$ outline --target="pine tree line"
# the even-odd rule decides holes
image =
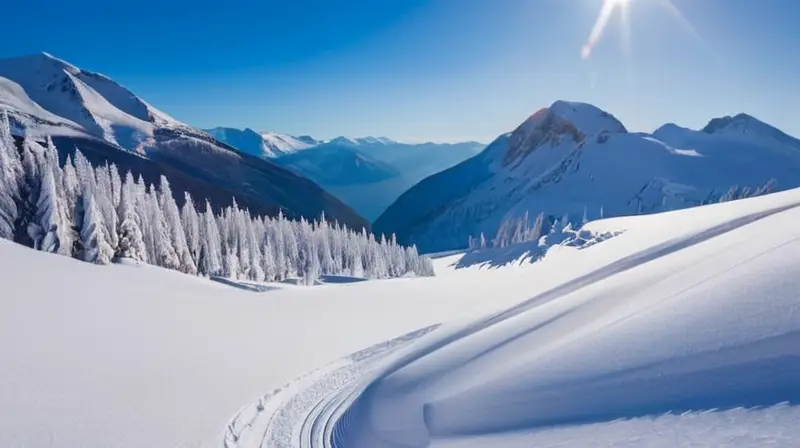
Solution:
[[[777,180],[773,178],[768,180],[762,187],[752,188],[747,186],[743,187],[736,185],[732,186],[726,193],[722,195],[718,201],[720,203],[726,202],[769,194],[777,190]]]
[[[494,237],[488,240],[483,232],[477,238],[470,236],[468,242],[469,250],[492,248],[504,248],[514,244],[530,242],[538,242],[544,235],[549,241],[561,240],[563,235],[574,231],[568,213],[560,218],[545,218],[544,213],[539,213],[535,219],[531,219],[531,214],[527,211],[523,214],[505,218],[499,226]],[[585,224],[589,221],[585,209],[581,223]],[[601,217],[603,212],[601,207]]]
[[[61,168],[55,146],[49,137],[44,146],[28,138],[24,138],[21,150],[17,149],[11,134],[8,116],[4,111],[0,117],[0,236],[39,250],[63,255],[98,264],[106,264],[118,259],[127,258],[195,275],[217,276],[258,281],[278,281],[299,277],[307,284],[313,284],[321,275],[341,275],[372,278],[384,278],[408,275],[433,276],[433,269],[429,259],[418,254],[416,247],[401,247],[394,237],[377,239],[363,228],[360,233],[325,220],[324,214],[317,222],[288,220],[281,214],[276,218],[253,216],[234,202],[216,215],[207,201],[197,207],[188,192],[182,208],[177,205],[167,179],[162,175],[158,186],[149,185],[129,172],[122,178],[114,164],[93,167],[78,150]]]
[[[538,214],[534,220],[530,219],[531,214],[527,212],[521,215],[508,217],[502,221],[494,238],[488,241],[482,232],[478,238],[469,237],[469,249],[474,250],[504,248],[515,244],[526,243],[535,243],[538,251],[538,256],[543,256],[549,248],[558,245],[566,245],[581,248],[585,248],[611,238],[622,232],[609,232],[598,234],[586,229],[585,225],[589,222],[586,207],[579,225],[573,223],[568,214],[564,214],[561,218],[546,217],[543,213]],[[599,214],[602,219],[604,213],[602,206]]]

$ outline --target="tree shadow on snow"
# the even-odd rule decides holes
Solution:
[[[252,292],[266,292],[271,291],[280,290],[281,288],[274,286],[267,285],[254,283],[248,283],[235,280],[228,278],[216,276],[212,276],[210,279],[217,282],[236,288]]]
[[[456,268],[459,269],[477,266],[492,268],[498,268],[512,264],[519,264],[527,262],[533,263],[542,258],[546,252],[546,248],[539,246],[538,242],[530,242],[524,243],[516,244],[501,248],[495,248],[476,250],[465,253],[463,257],[457,262]]]

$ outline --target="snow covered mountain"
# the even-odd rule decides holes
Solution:
[[[352,148],[364,154],[391,165],[400,171],[405,177],[418,181],[430,175],[451,167],[464,160],[477,154],[487,146],[482,143],[469,141],[454,143],[402,143],[383,137],[376,137],[354,138],[340,137],[326,142],[322,142],[320,146],[332,148],[345,147]]]
[[[196,198],[208,198],[215,207],[229,205],[232,197],[255,213],[274,215],[281,209],[287,216],[315,218],[324,211],[329,217],[357,228],[368,225],[357,213],[311,181],[261,158],[241,153],[207,133],[175,120],[138,97],[129,90],[104,75],[87,71],[45,53],[0,61],[0,107],[8,112],[16,134],[40,140],[51,135],[63,156],[79,148],[93,164],[114,163],[122,170],[142,175],[149,184],[155,182],[162,173],[172,181],[175,197],[182,204],[184,190]],[[312,143],[296,141],[310,147]],[[274,145],[281,147],[276,136]]]
[[[191,131],[190,127],[177,121],[143,101],[127,89],[104,75],[80,69],[47,53],[0,60],[0,101],[14,109],[21,126],[29,128],[29,132],[53,135],[78,135],[96,137],[131,151],[143,153],[146,146],[153,144],[156,130],[165,128]]]
[[[217,139],[235,147],[245,153],[259,157],[272,159],[292,154],[298,151],[310,148],[315,146],[320,143],[308,136],[296,137],[283,134],[271,133],[260,133],[248,128],[241,130],[233,128],[217,127],[216,128],[205,130]]]
[[[324,144],[310,149],[281,157],[275,160],[279,165],[289,168],[315,181],[325,188],[342,186],[371,184],[391,179],[402,175],[396,168],[351,148],[340,146],[329,147]]]
[[[295,137],[282,134],[259,133],[250,129],[218,128],[207,130],[218,139],[238,149],[242,152],[271,160],[315,181],[369,220],[375,219],[404,192],[424,178],[451,167],[481,151],[486,145],[477,142],[412,144],[399,142],[383,137],[367,137],[359,138],[339,137],[321,142],[308,136]]]
[[[402,243],[415,243],[426,252],[464,247],[468,238],[484,232],[491,238],[503,219],[528,212],[532,217],[541,212],[553,218],[568,214],[574,222],[584,215],[590,218],[647,213],[684,208],[717,201],[734,185],[759,188],[774,179],[781,190],[800,186],[800,141],[751,117],[743,115],[712,120],[703,131],[692,131],[668,124],[652,134],[629,133],[621,122],[608,113],[588,104],[558,101],[534,114],[514,131],[501,136],[480,154],[452,168],[427,178],[405,193],[377,219],[373,228],[376,233],[395,234]]]

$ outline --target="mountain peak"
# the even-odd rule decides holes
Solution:
[[[627,131],[622,123],[609,113],[593,105],[586,103],[559,100],[554,102],[549,108],[550,113],[555,114],[573,123],[578,130],[587,135],[594,135],[604,131],[611,133],[626,133]]]
[[[795,147],[800,147],[800,141],[769,124],[762,121],[746,113],[740,113],[736,115],[720,117],[713,119],[700,131],[709,134],[745,137],[766,137],[785,144]]]
[[[556,101],[549,107],[543,108],[534,113],[514,131],[512,132],[508,142],[508,150],[503,161],[504,165],[508,165],[530,153],[549,142],[553,146],[559,145],[566,141],[571,141],[577,145],[588,138],[604,133],[627,133],[625,127],[612,115],[592,105],[585,103],[562,101]]]
[[[746,113],[740,113],[734,116],[728,116],[713,118],[702,130],[702,132],[712,134],[726,129],[739,128],[737,129],[767,127],[772,128],[771,126]]]
[[[8,66],[16,66],[34,69],[39,72],[46,70],[65,70],[73,74],[80,72],[80,69],[68,62],[58,58],[49,53],[43,52],[36,53],[12,58],[0,59],[0,64]]]

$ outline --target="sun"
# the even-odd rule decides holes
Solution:
[[[581,52],[582,59],[588,59],[592,52],[595,45],[599,42],[612,14],[616,10],[620,10],[623,17],[623,25],[627,39],[628,19],[628,12],[631,0],[605,0],[598,17],[592,29],[589,37]]]
[[[630,15],[631,5],[636,0],[604,0],[600,12],[587,40],[581,51],[581,58],[588,59],[591,55],[595,46],[600,40],[605,30],[612,15],[615,11],[619,11],[621,18],[621,25],[624,48],[629,57],[631,43],[630,28]],[[709,53],[713,53],[708,45],[689,21],[685,18],[681,12],[672,2],[672,0],[652,0],[650,3],[660,6],[666,10],[669,14],[684,30],[689,35],[705,48]]]

